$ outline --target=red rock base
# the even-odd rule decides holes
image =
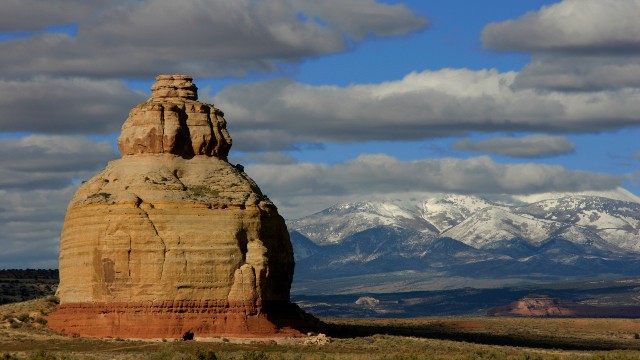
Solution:
[[[284,302],[267,304],[243,303],[231,303],[224,301],[156,301],[133,303],[69,303],[58,306],[57,310],[48,316],[48,326],[53,330],[72,336],[104,338],[165,338],[170,339],[181,338],[190,332],[196,337],[214,337],[218,336],[241,337],[292,337],[301,336],[314,329],[313,318],[306,314],[294,304]]]

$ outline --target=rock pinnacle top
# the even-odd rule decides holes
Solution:
[[[156,77],[156,83],[151,87],[152,93],[152,99],[180,98],[182,99],[197,100],[197,86],[192,82],[193,78],[187,75],[179,75],[160,75]]]
[[[149,100],[134,107],[122,127],[121,135],[118,139],[118,145],[120,152],[123,156],[142,154],[172,154],[187,158],[202,155],[226,160],[232,141],[226,129],[226,123],[223,112],[212,105],[197,101],[197,87],[192,81],[192,77],[185,75],[158,75],[155,84],[151,87],[152,96]]]

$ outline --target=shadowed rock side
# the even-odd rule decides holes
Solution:
[[[242,336],[299,335],[306,330],[305,315],[288,301],[294,266],[293,253],[285,223],[275,207],[246,174],[226,161],[231,140],[225,130],[221,112],[212,106],[195,101],[195,87],[187,76],[159,76],[151,99],[133,109],[118,141],[123,158],[110,162],[105,169],[81,185],[68,207],[61,238],[59,295],[62,305],[48,318],[51,328],[69,334],[98,337],[179,338],[188,330],[198,337],[227,335]]]

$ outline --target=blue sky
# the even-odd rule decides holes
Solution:
[[[109,160],[118,157],[113,143],[131,107],[147,99],[155,74],[182,73],[192,75],[200,90],[200,101],[212,102],[224,111],[234,143],[229,161],[242,163],[288,219],[305,215],[342,201],[392,193],[400,195],[442,192],[473,194],[526,194],[538,192],[626,189],[640,195],[640,28],[635,18],[640,8],[638,0],[488,0],[484,1],[268,0],[187,0],[178,4],[169,0],[120,1],[104,0],[10,1],[0,18],[0,243],[6,251],[0,257],[0,267],[54,267],[64,211],[79,181],[95,174]]]

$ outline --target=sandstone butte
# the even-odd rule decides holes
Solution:
[[[285,223],[274,205],[240,167],[226,162],[231,143],[222,111],[211,105],[197,101],[197,88],[188,75],[160,75],[152,88],[151,99],[133,108],[123,126],[118,145],[122,158],[110,162],[103,170],[80,186],[68,207],[62,231],[59,262],[60,282],[58,293],[60,305],[48,318],[48,324],[54,330],[76,336],[138,338],[179,338],[188,333],[198,337],[234,336],[249,337],[298,336],[310,330],[310,317],[289,301],[294,265],[292,248]]]

